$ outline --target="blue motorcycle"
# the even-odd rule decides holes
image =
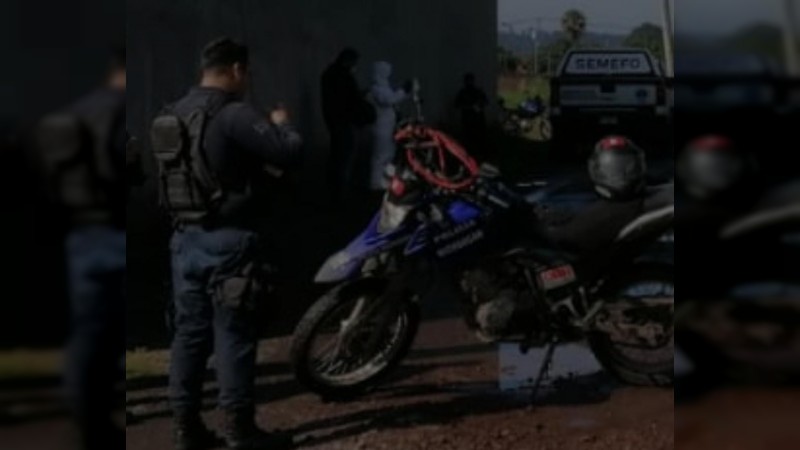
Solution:
[[[549,206],[544,194],[549,189],[538,184],[523,186],[506,183],[498,171],[490,166],[477,167],[452,139],[418,122],[398,133],[399,157],[387,171],[390,182],[381,207],[364,231],[343,249],[331,256],[317,273],[315,282],[333,285],[330,291],[311,306],[296,328],[291,356],[297,379],[309,389],[327,399],[349,399],[373,387],[404,359],[413,342],[421,320],[419,302],[438,283],[449,282],[460,295],[466,324],[485,342],[518,342],[524,351],[535,346],[548,346],[543,372],[558,343],[586,339],[603,367],[626,382],[641,385],[669,385],[673,378],[673,338],[674,286],[671,253],[674,204],[671,185],[653,188],[649,194],[629,205],[618,226],[605,227],[609,235],[598,238],[599,245],[589,250],[572,244],[568,236],[557,237],[545,216],[560,207],[556,188]],[[573,214],[580,215],[573,201],[568,203]]]

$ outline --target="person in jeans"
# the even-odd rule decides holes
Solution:
[[[125,174],[129,167],[126,152],[127,134],[125,126],[126,70],[125,48],[114,50],[108,75],[103,84],[69,106],[44,117],[37,128],[35,149],[50,200],[67,225],[64,247],[68,297],[70,305],[70,332],[66,350],[64,381],[68,404],[77,426],[82,448],[88,450],[109,450],[124,448],[124,431],[114,421],[114,410],[122,404],[124,397],[115,385],[123,379],[123,362],[125,347],[126,202],[128,190]]]
[[[216,447],[215,438],[200,419],[206,366],[210,356],[214,353],[219,389],[219,405],[224,415],[224,437],[228,447],[235,450],[255,449],[277,444],[277,439],[260,430],[255,423],[255,388],[257,336],[254,314],[259,283],[258,271],[260,264],[258,227],[267,181],[266,166],[285,169],[299,163],[302,140],[289,123],[287,112],[281,108],[264,115],[241,100],[246,84],[249,58],[247,47],[228,38],[211,41],[202,54],[202,82],[171,107],[175,115],[182,116],[203,108],[210,113],[201,148],[208,166],[224,194],[217,209],[200,221],[177,223],[170,245],[171,249],[175,315],[174,320],[175,333],[171,349],[169,395],[175,418],[175,443],[178,450],[190,450]]]

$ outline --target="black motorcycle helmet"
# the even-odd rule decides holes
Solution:
[[[644,151],[629,139],[622,136],[608,136],[597,143],[588,162],[589,174],[597,192],[602,196],[609,199],[619,199],[630,198],[640,194],[646,186],[646,164]]]
[[[737,150],[731,139],[720,135],[707,135],[692,140],[687,146],[678,161],[677,171],[678,179],[683,189],[691,196],[700,200],[711,200],[732,192],[743,181],[747,174],[749,163],[746,157]]]

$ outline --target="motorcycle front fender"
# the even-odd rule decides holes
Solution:
[[[363,258],[354,257],[345,249],[334,254],[327,259],[315,276],[314,282],[322,284],[332,283],[336,283],[348,280],[352,278],[360,272],[364,262]]]

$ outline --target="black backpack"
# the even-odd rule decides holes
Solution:
[[[160,203],[177,223],[198,223],[207,219],[217,211],[224,197],[223,190],[214,173],[209,169],[204,148],[205,132],[210,121],[227,103],[226,99],[211,97],[206,104],[183,115],[175,114],[169,106],[154,120],[151,131],[152,147],[158,167]]]
[[[43,167],[48,193],[55,202],[68,211],[74,221],[85,223],[106,223],[112,220],[114,207],[111,203],[120,199],[114,198],[115,187],[119,185],[124,175],[116,168],[111,154],[114,126],[120,118],[120,111],[110,104],[108,108],[96,108],[96,112],[80,114],[69,112],[55,113],[45,117],[40,123],[37,131],[37,146],[39,150],[39,157]]]

